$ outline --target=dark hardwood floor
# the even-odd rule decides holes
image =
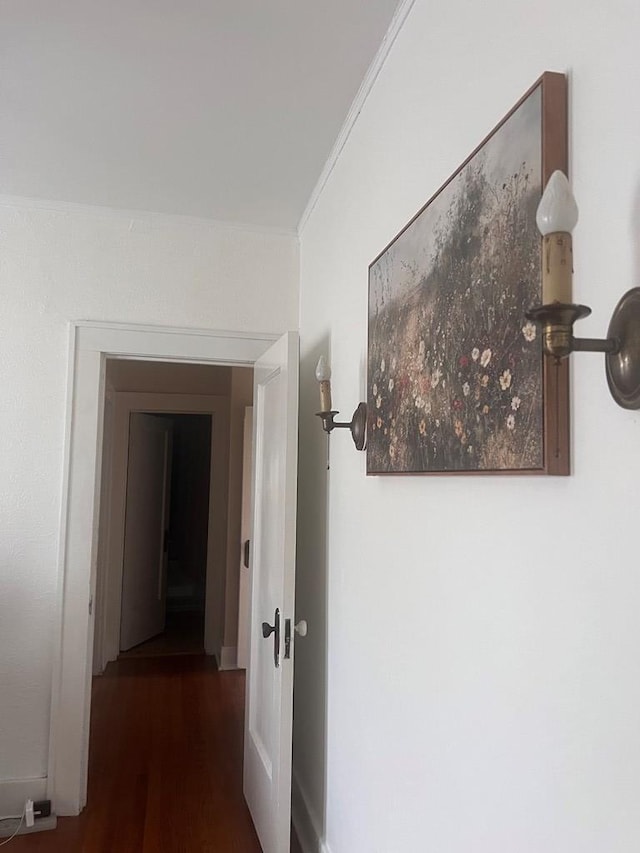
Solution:
[[[204,653],[204,613],[179,612],[167,612],[164,632],[155,637],[134,647],[128,651],[119,653],[121,660],[133,657],[151,657],[188,654],[199,655]]]
[[[125,659],[109,665],[104,675],[94,680],[92,710],[88,805],[78,818],[59,818],[57,830],[14,838],[6,851],[38,851],[42,853],[260,853],[261,849],[242,793],[242,764],[244,672],[217,672],[213,659],[197,655]]]

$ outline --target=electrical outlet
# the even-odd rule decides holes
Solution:
[[[42,801],[35,801],[33,804],[33,812],[35,820],[51,816],[51,800],[44,800]]]

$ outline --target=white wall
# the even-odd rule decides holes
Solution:
[[[298,264],[297,238],[293,234],[224,228],[198,220],[140,215],[71,206],[58,207],[0,198],[0,365],[2,396],[2,451],[0,455],[0,711],[0,815],[15,807],[15,790],[21,799],[33,789],[41,797],[43,785],[13,782],[46,775],[58,552],[69,320],[78,319],[247,331],[277,332],[298,326],[297,282]]]
[[[570,164],[582,216],[575,235],[576,296],[595,311],[581,326],[580,335],[604,335],[612,307],[625,289],[640,284],[640,112],[633,96],[640,78],[640,7],[635,0],[613,0],[608,4],[560,0],[431,3],[417,0],[301,237],[301,465],[298,615],[310,619],[309,637],[297,643],[295,759],[297,782],[330,853],[507,853],[632,853],[640,849],[640,570],[637,547],[640,416],[617,408],[607,392],[602,357],[582,353],[573,358],[573,476],[569,478],[497,477],[365,477],[365,461],[343,432],[332,436],[330,480],[325,469],[313,366],[320,350],[331,351],[335,405],[348,415],[364,395],[368,264],[545,69],[570,72]],[[324,664],[325,620],[328,651]]]

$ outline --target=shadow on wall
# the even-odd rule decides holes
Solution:
[[[620,286],[620,293],[625,292],[628,288],[640,286],[640,242],[637,237],[640,233],[640,177],[636,186],[633,209],[631,219],[631,231],[630,238],[631,244],[634,248],[633,269],[633,276],[632,281],[628,285]]]
[[[297,567],[296,578],[296,620],[306,619],[309,627],[307,636],[296,643],[295,663],[292,800],[293,821],[305,849],[317,849],[319,840],[325,837],[326,800],[327,661],[328,505],[327,438],[315,413],[319,410],[318,384],[315,378],[315,368],[320,355],[330,353],[330,340],[326,335],[301,357],[300,370]]]

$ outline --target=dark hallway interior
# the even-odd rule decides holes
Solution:
[[[169,524],[167,535],[168,549],[168,561],[165,629],[162,633],[120,654],[122,658],[133,657],[204,653],[204,634],[209,508],[212,419],[210,415],[186,414],[161,414],[163,420],[172,422],[171,476]]]

